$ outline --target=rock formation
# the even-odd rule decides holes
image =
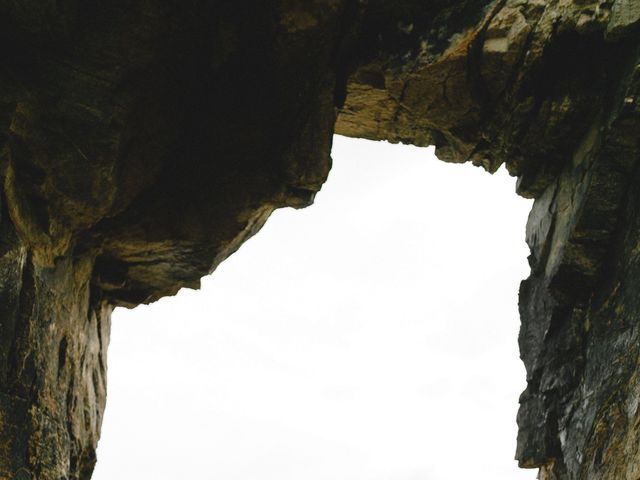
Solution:
[[[280,0],[269,2],[170,0],[88,1],[0,0],[0,479],[89,479],[94,466],[105,397],[106,356],[111,308],[151,302],[185,287],[197,288],[199,281],[260,228],[275,208],[308,206],[329,172],[332,133],[425,146],[435,144],[441,160],[471,162],[493,173],[503,162],[518,179],[518,194],[536,199],[527,225],[531,273],[520,289],[521,353],[529,385],[521,397],[517,457],[522,467],[539,468],[542,479],[637,479],[640,475],[640,328],[639,282],[640,206],[640,0]]]

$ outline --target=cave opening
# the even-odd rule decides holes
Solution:
[[[517,397],[524,388],[524,368],[519,360],[516,340],[518,330],[517,287],[528,274],[524,227],[532,202],[513,195],[515,181],[502,169],[493,176],[471,165],[452,165],[436,160],[432,149],[334,137],[333,170],[312,208],[277,210],[261,232],[205,279],[201,291],[182,290],[177,296],[131,310],[115,310],[109,356],[109,394],[94,480],[136,478],[296,479],[433,480],[455,478],[534,479],[536,471],[519,470],[515,461]]]

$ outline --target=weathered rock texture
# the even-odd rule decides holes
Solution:
[[[105,400],[106,353],[111,308],[119,305],[131,307],[194,286],[263,225],[274,208],[308,206],[329,172],[332,133],[436,147],[443,161],[472,162],[494,172],[503,162],[518,179],[518,193],[536,199],[527,227],[532,275],[521,284],[521,356],[527,368],[528,387],[521,398],[517,457],[522,467],[539,468],[544,479],[638,479],[640,475],[640,299],[640,219],[635,211],[640,202],[640,0],[281,0],[270,2],[167,0],[90,1],[0,0],[0,479],[90,479]]]

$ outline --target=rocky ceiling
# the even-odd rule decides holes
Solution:
[[[440,160],[473,163],[493,172],[503,163],[518,180],[518,194],[536,199],[526,229],[532,275],[520,285],[521,355],[526,367],[528,386],[521,398],[517,457],[522,467],[540,469],[540,479],[640,479],[640,425],[639,326],[640,251],[638,165],[640,149],[640,0],[275,0],[271,2],[182,0],[0,0],[0,478],[20,480],[89,479],[93,469],[106,395],[106,356],[111,308],[151,302],[185,287],[193,287],[262,226],[276,207],[308,207],[329,173],[332,133],[425,146],[435,144]]]

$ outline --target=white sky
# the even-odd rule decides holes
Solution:
[[[189,291],[131,311],[119,309],[114,313],[109,360],[109,396],[94,480],[448,480],[452,479],[533,480],[537,472],[518,469],[515,461],[516,411],[525,376],[517,351],[517,291],[520,281],[528,275],[524,234],[530,202],[514,195],[514,180],[502,170],[493,176],[469,165],[451,165],[435,160],[433,150],[335,137],[332,174],[313,206],[301,211],[277,210],[262,231],[204,280],[201,291]]]

